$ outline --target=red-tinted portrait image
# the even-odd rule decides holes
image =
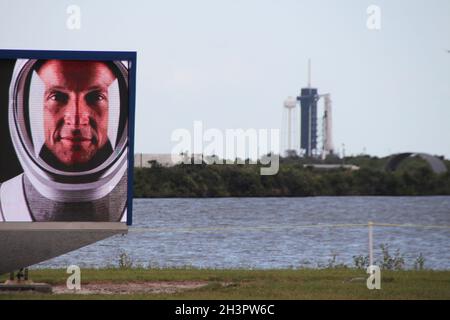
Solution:
[[[98,61],[51,59],[45,60],[17,59],[9,80],[9,94],[7,103],[9,133],[16,157],[23,171],[0,184],[0,212],[3,221],[123,221],[126,215],[127,191],[128,113],[128,61]],[[7,168],[2,168],[2,176],[8,176]]]

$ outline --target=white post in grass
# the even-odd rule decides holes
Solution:
[[[372,266],[373,264],[373,222],[371,221],[368,222],[369,238],[369,265]]]

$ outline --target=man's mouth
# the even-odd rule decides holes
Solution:
[[[76,142],[91,141],[91,139],[90,138],[80,137],[61,137],[60,140],[67,140],[72,142]]]
[[[95,144],[97,140],[95,137],[89,138],[81,136],[57,136],[56,141],[57,142],[62,142],[63,144],[74,145],[85,145],[89,143]]]
[[[53,135],[54,139],[54,144],[59,142],[69,147],[72,146],[79,146],[83,148],[87,147],[92,144],[93,145],[98,145],[98,138],[96,134],[90,130],[75,130],[59,130],[55,131]]]

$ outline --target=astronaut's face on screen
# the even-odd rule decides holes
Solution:
[[[91,160],[105,145],[108,141],[108,126],[109,102],[108,89],[116,77],[105,63],[94,61],[79,61],[47,60],[39,69],[37,73],[45,86],[43,101],[44,130],[45,146],[62,164],[69,166],[83,165]]]
[[[48,59],[24,58],[0,60],[0,89],[6,90],[9,85],[9,93],[1,102],[8,102],[8,124],[13,150],[19,163],[12,163],[11,173],[8,166],[2,166],[1,173],[5,178],[0,181],[0,221],[125,221],[128,203],[128,152],[130,128],[128,124],[129,86],[129,69],[134,65],[128,60],[95,60],[95,52],[77,52],[74,57],[80,56],[79,60],[71,60],[72,54],[62,54],[65,58],[55,59],[53,53]],[[49,54],[36,53],[40,58]]]

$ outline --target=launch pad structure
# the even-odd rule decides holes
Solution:
[[[306,157],[316,157],[320,156],[324,160],[326,156],[334,153],[334,149],[332,133],[332,102],[330,93],[319,94],[318,88],[311,87],[311,61],[309,58],[308,65],[308,86],[300,89],[300,95],[296,97],[296,101],[298,101],[300,106],[300,153]],[[322,138],[321,148],[318,147],[318,103],[321,98],[324,102],[323,113],[321,126],[322,130],[321,134]],[[288,149],[291,150],[291,144],[293,133],[290,117],[288,117],[287,131]],[[289,115],[291,114],[292,104],[290,97],[284,102],[284,107],[289,109]]]

